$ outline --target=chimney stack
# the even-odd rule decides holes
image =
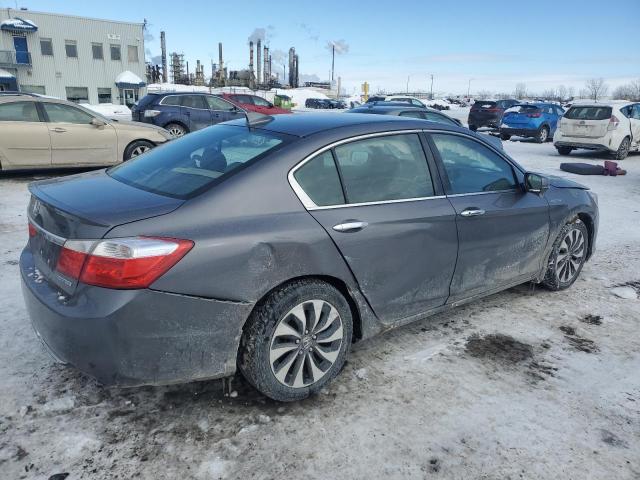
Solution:
[[[254,69],[254,56],[253,41],[250,41],[249,44],[250,49],[249,56],[249,69],[251,74],[253,75]]]
[[[261,39],[257,39],[256,55],[257,69],[256,80],[258,84],[262,83],[262,48]]]
[[[161,30],[160,34],[161,42],[161,50],[162,72],[162,82],[166,84],[168,80],[167,75],[168,75],[167,68],[167,60],[166,43],[165,32]]]
[[[270,82],[269,61],[269,49],[265,44],[264,49],[264,58],[263,79],[263,83],[267,84]]]

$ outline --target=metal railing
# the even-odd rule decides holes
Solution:
[[[12,50],[0,50],[0,67],[5,66],[9,66],[13,67],[23,65],[30,65],[32,64],[30,52],[19,52]]]

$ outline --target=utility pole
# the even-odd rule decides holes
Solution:
[[[332,43],[332,58],[331,77],[331,84],[333,84],[334,80],[334,75],[335,57],[335,44]]]
[[[409,91],[409,87],[410,75],[407,76],[406,92],[408,95]]]
[[[468,82],[468,87],[467,98],[470,98],[470,88],[471,82],[473,79],[474,78],[470,78]]]
[[[434,76],[435,75],[431,74],[431,79],[430,96],[430,100],[433,100],[433,86]]]

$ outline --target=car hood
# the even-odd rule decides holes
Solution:
[[[578,189],[589,190],[589,187],[574,181],[564,178],[556,176],[547,175],[551,186],[558,188],[573,188]]]
[[[119,120],[115,121],[111,121],[111,125],[117,130],[125,131],[144,130],[159,132],[165,132],[162,128],[154,125],[140,122],[132,121]]]

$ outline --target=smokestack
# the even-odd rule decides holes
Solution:
[[[297,53],[294,57],[295,68],[294,73],[294,84],[293,86],[297,88],[299,85],[299,57]]]
[[[160,35],[161,43],[161,50],[162,72],[162,82],[166,84],[168,80],[167,75],[168,74],[167,63],[166,40],[164,31],[161,31]]]
[[[224,72],[223,58],[223,49],[221,41],[219,44],[219,70],[222,72]]]
[[[271,78],[272,72],[272,57],[270,53],[269,58],[269,78]]]
[[[258,84],[262,83],[262,48],[261,39],[258,39],[257,42],[256,52],[257,70],[257,77],[256,79]]]
[[[269,66],[269,49],[265,44],[264,49],[264,58],[263,79],[263,83],[268,83],[270,80],[270,73],[268,68]]]
[[[332,57],[331,76],[331,84],[333,84],[334,80],[334,74],[335,56],[335,46],[336,45],[332,44]]]
[[[289,74],[288,83],[290,87],[294,87],[295,67],[295,48],[291,47],[289,51],[288,66],[289,70]]]
[[[253,70],[254,64],[254,56],[253,45],[253,41],[250,41],[249,44],[250,49],[249,64],[249,69],[251,74],[253,74],[254,68]]]

